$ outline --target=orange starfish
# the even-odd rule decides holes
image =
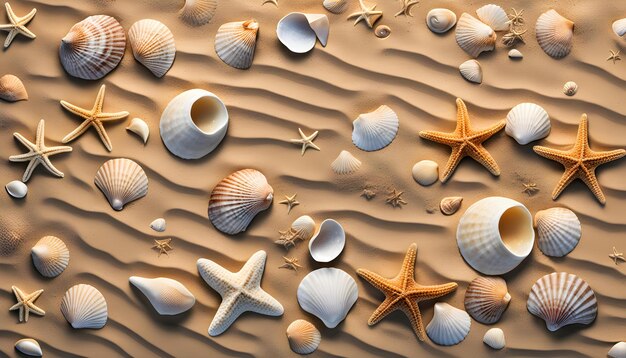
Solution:
[[[554,201],[568,185],[576,179],[582,180],[593,193],[601,204],[606,204],[606,199],[602,191],[595,174],[595,169],[601,165],[618,159],[626,155],[626,151],[622,149],[598,152],[590,149],[588,139],[588,124],[587,115],[583,114],[580,122],[574,147],[566,151],[548,148],[541,146],[534,146],[533,150],[541,156],[560,163],[565,167],[565,171],[551,195]]]
[[[468,112],[465,104],[462,99],[456,98],[457,110],[457,123],[455,131],[451,133],[447,133],[434,131],[420,131],[419,136],[425,139],[452,147],[452,152],[444,170],[441,180],[444,183],[448,180],[459,163],[464,157],[469,156],[484,166],[495,176],[499,176],[500,170],[496,162],[486,149],[481,144],[502,129],[506,125],[503,119],[493,126],[483,130],[475,131],[470,128],[470,121]]]
[[[457,283],[452,282],[440,285],[424,286],[417,283],[414,278],[414,272],[417,250],[417,246],[414,242],[409,247],[400,272],[395,278],[389,279],[380,276],[370,271],[362,269],[357,269],[357,274],[381,291],[385,294],[385,299],[368,320],[368,325],[374,325],[390,313],[399,309],[403,311],[409,319],[412,327],[419,340],[423,341],[425,338],[425,332],[418,303],[422,301],[429,300],[444,296],[454,291],[458,287]]]

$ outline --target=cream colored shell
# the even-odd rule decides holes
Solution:
[[[440,205],[440,211],[445,215],[452,215],[458,211],[462,203],[463,199],[463,197],[446,197],[441,200]]]
[[[136,22],[132,25],[128,33],[129,40],[135,59],[145,66],[157,77],[163,77],[169,70],[173,64],[176,54],[176,49],[173,34],[167,26],[156,20],[148,19],[144,19]]]
[[[184,6],[182,8],[179,13],[181,18],[187,23],[193,26],[200,26],[208,23],[213,17],[215,15],[218,4],[218,0],[185,0]]]
[[[456,24],[457,20],[455,13],[448,9],[440,8],[436,8],[431,10],[427,13],[426,19],[426,23],[428,27],[432,32],[437,33],[444,33],[451,29]]]
[[[24,85],[22,81],[16,76],[9,74],[0,77],[0,99],[10,102],[14,102],[24,100],[28,100],[28,94]]]
[[[39,240],[31,250],[31,254],[34,266],[41,275],[49,278],[58,276],[66,269],[69,264],[70,256],[68,248],[62,240],[54,236],[45,236]]]
[[[516,140],[519,144],[524,145],[529,143],[546,137],[550,133],[551,127],[550,119],[547,112],[539,105],[532,103],[521,103],[512,108],[507,115],[506,120],[505,132],[510,136]]]
[[[96,174],[94,181],[96,185],[104,194],[112,208],[119,211],[128,203],[138,199],[146,195],[148,190],[148,179],[144,171],[141,166],[132,160],[124,158],[110,159],[102,165]]]
[[[108,309],[106,301],[103,295],[93,286],[86,284],[78,284],[67,290],[61,301],[61,311],[67,321],[71,324],[74,329],[100,329],[106,324],[108,316]]]
[[[574,22],[562,16],[556,11],[552,9],[540,15],[535,26],[536,38],[540,46],[546,54],[556,59],[564,57],[572,50],[573,38]]]
[[[292,322],[287,328],[286,333],[290,347],[295,353],[302,354],[309,354],[315,351],[318,347],[321,341],[321,334],[313,324],[307,321],[299,319]]]
[[[562,257],[568,254],[577,246],[582,234],[581,224],[575,213],[567,208],[556,207],[537,212],[535,215],[535,226],[537,230],[537,239],[539,248],[546,256]]]
[[[488,4],[483,6],[476,10],[476,14],[481,21],[496,31],[503,31],[509,29],[509,19],[504,9],[497,5],[492,4]]]
[[[487,25],[467,13],[463,13],[458,22],[455,31],[455,36],[457,44],[467,53],[472,57],[476,58],[482,52],[487,51],[491,51],[495,49],[496,35],[495,31]]]
[[[464,303],[466,311],[477,321],[486,324],[492,324],[498,322],[504,312],[507,308],[510,301],[511,297],[507,290],[506,282],[501,277],[478,277],[469,284],[465,294]]]
[[[468,314],[464,311],[442,302],[437,302],[434,307],[434,313],[432,319],[426,328],[426,332],[429,338],[436,344],[446,346],[455,345],[463,341],[470,331],[471,324],[471,320]]]
[[[483,75],[482,68],[479,62],[473,59],[464,62],[459,66],[459,70],[461,75],[467,80],[474,83],[478,83],[478,84],[482,83]]]
[[[490,328],[485,334],[483,338],[483,342],[491,348],[497,350],[504,348],[506,344],[504,332],[499,328]]]
[[[399,119],[396,113],[389,107],[385,105],[381,105],[375,111],[367,113],[361,114],[353,121],[353,125],[352,140],[355,146],[364,151],[376,151],[386,147],[394,140],[397,134],[399,126]]]
[[[257,34],[259,28],[259,24],[255,19],[245,21],[231,22],[222,25],[217,31],[215,41],[215,50],[219,58],[225,63],[235,68],[242,69],[247,69],[251,67],[254,56],[256,44]]]
[[[146,122],[143,120],[139,118],[133,118],[130,123],[128,127],[125,129],[135,134],[141,138],[144,144],[147,142],[150,133],[149,128]]]
[[[323,0],[323,5],[325,9],[332,13],[337,14],[343,13],[346,9],[348,4],[348,0]]]
[[[192,308],[195,303],[195,298],[191,292],[180,282],[169,278],[160,277],[151,279],[137,276],[131,276],[128,281],[140,290],[146,297],[157,312],[161,315],[176,315],[187,311]]]
[[[331,164],[331,168],[335,174],[342,175],[352,174],[360,169],[361,165],[361,161],[356,158],[349,152],[343,149],[338,156]]]

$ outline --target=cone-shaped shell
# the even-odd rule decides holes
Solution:
[[[188,311],[195,303],[195,298],[191,292],[181,283],[173,279],[160,277],[151,279],[135,276],[129,277],[129,282],[140,290],[147,298],[157,312],[161,315],[175,315]]]
[[[28,338],[18,340],[15,344],[15,348],[21,353],[28,356],[39,357],[43,356],[43,352],[38,342],[34,339]]]
[[[426,328],[426,332],[429,338],[436,344],[446,346],[455,345],[463,341],[470,331],[471,321],[470,316],[464,311],[454,307],[446,303],[439,302],[434,305],[434,314],[432,319]]]
[[[23,182],[19,180],[15,180],[10,182],[5,186],[5,188],[7,192],[11,197],[20,199],[25,197],[28,193],[28,189],[27,185]]]
[[[218,3],[218,0],[185,0],[185,3],[183,7],[180,11],[180,17],[187,23],[193,26],[198,26],[203,25],[209,22],[213,17],[215,15]]]
[[[565,83],[563,87],[563,93],[569,96],[572,96],[576,94],[578,89],[578,85],[574,82],[573,81],[569,81]]]
[[[313,324],[307,321],[299,319],[292,322],[287,328],[286,333],[290,347],[295,353],[302,354],[309,354],[315,351],[321,342],[321,334]]]
[[[358,298],[358,289],[355,281],[352,277],[342,270],[334,268],[322,268],[313,271],[304,277],[297,290],[297,296],[299,305],[306,311],[316,316],[329,328],[333,328],[343,321]]]
[[[505,339],[504,332],[499,328],[490,328],[485,334],[483,338],[483,342],[490,347],[497,350],[504,348],[506,344]]]
[[[535,27],[536,37],[539,44],[546,54],[554,58],[561,58],[566,56],[570,51],[572,46],[574,23],[570,20],[562,16],[556,11],[552,9],[542,14],[538,19]]]
[[[70,257],[68,248],[62,240],[53,236],[45,236],[37,242],[35,246],[32,247],[31,252],[33,263],[39,273],[45,277],[55,277],[61,274],[66,268],[68,266]]]
[[[397,134],[399,126],[399,119],[396,113],[389,107],[385,105],[380,105],[375,111],[367,113],[361,114],[353,121],[353,126],[352,141],[358,148],[367,151],[374,151],[379,150],[387,146],[393,141]]]
[[[233,173],[219,182],[212,191],[209,202],[208,216],[215,228],[224,233],[234,235],[246,230],[248,226],[258,213],[269,208],[273,199],[273,189],[268,183],[266,177],[259,171],[252,169],[244,169]]]
[[[323,4],[324,8],[330,12],[335,14],[339,14],[345,11],[347,7],[348,3],[347,0],[323,0]]]
[[[96,80],[105,76],[119,64],[125,52],[126,40],[124,30],[117,20],[107,15],[97,15],[89,17],[73,26],[67,34],[61,41],[59,56],[64,69],[72,76],[88,80]]]
[[[566,208],[557,207],[539,211],[535,215],[535,225],[537,232],[538,245],[541,251],[547,256],[562,257],[571,252],[577,245],[581,237],[581,225],[579,220],[574,212]]]
[[[157,218],[149,225],[151,229],[155,230],[153,231],[161,232],[165,231],[166,227],[166,223],[165,219],[161,218]]]
[[[496,34],[493,29],[467,13],[463,13],[458,22],[455,31],[455,35],[457,43],[466,53],[473,57],[477,57],[481,52],[495,50]]]
[[[14,102],[24,100],[28,100],[28,95],[24,85],[20,79],[16,76],[9,74],[0,77],[0,99],[10,102]]]
[[[626,342],[617,342],[609,351],[608,354],[609,357],[614,358],[626,358]]]
[[[342,150],[337,158],[331,163],[331,167],[334,172],[340,175],[351,174],[359,170],[361,165],[361,161],[356,158],[348,151]]]
[[[446,197],[441,200],[440,205],[440,211],[445,215],[452,215],[457,212],[461,205],[463,200],[463,197]]]
[[[472,59],[464,62],[459,66],[459,70],[462,76],[467,80],[471,82],[478,83],[478,84],[482,83],[482,79],[483,77],[481,65],[478,61]]]
[[[162,77],[166,74],[173,64],[176,53],[174,38],[172,33],[168,27],[159,21],[150,19],[145,19],[135,22],[131,27],[128,34],[129,40],[135,59],[145,66],[157,77]]]
[[[147,142],[149,135],[149,128],[146,122],[139,118],[133,118],[130,124],[126,129],[137,135],[143,140],[144,144]]]
[[[103,295],[93,286],[86,284],[78,284],[67,290],[61,301],[61,311],[67,321],[76,329],[90,328],[91,329],[100,329],[105,325],[108,317],[107,303]]]
[[[305,14],[310,27],[315,33],[317,38],[322,46],[325,47],[327,43],[330,29],[330,26],[328,18],[325,14]]]
[[[426,22],[428,27],[432,32],[439,33],[444,33],[451,29],[456,23],[457,19],[455,13],[448,9],[440,8],[436,8],[429,11],[426,17]]]
[[[612,25],[612,29],[616,35],[620,37],[624,36],[625,33],[626,35],[626,17],[622,19],[616,20]]]
[[[219,58],[225,63],[235,68],[242,69],[247,69],[251,67],[255,51],[256,42],[259,25],[255,19],[245,21],[231,22],[222,25],[217,31],[215,41],[215,50]]]
[[[516,140],[519,144],[524,145],[545,137],[550,133],[551,127],[550,119],[547,112],[539,105],[532,103],[521,103],[512,108],[507,115],[506,120],[505,132]]]
[[[299,232],[298,237],[303,240],[308,240],[312,237],[315,232],[316,225],[314,220],[308,215],[303,215],[298,218],[292,223],[291,227],[294,231]]]
[[[548,330],[555,331],[564,326],[572,324],[589,324],[594,321],[597,315],[597,302],[594,291],[591,288],[584,280],[575,275],[563,272],[559,273],[555,272],[544,276],[538,280],[531,289],[527,303],[527,308],[529,312],[543,319],[546,323]]]
[[[148,179],[144,171],[139,164],[129,159],[124,158],[110,159],[102,165],[96,174],[94,181],[96,185],[103,193],[109,202],[112,208],[119,211],[128,203],[138,199],[146,195],[148,190]]]
[[[481,21],[489,26],[496,31],[503,31],[509,29],[509,19],[506,13],[503,8],[497,5],[492,4],[488,4],[483,6],[476,10],[476,14]]]
[[[477,321],[486,324],[493,324],[500,320],[510,301],[511,297],[507,290],[506,282],[502,278],[496,277],[478,277],[471,282],[466,291],[465,296],[464,303],[466,311]]]
[[[313,259],[318,262],[330,262],[340,255],[345,245],[345,232],[342,226],[336,221],[332,219],[325,219],[320,225],[318,232],[313,236],[309,242],[309,250]]]

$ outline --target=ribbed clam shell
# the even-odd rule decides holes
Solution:
[[[28,338],[18,340],[15,344],[15,349],[27,356],[39,357],[43,356],[43,352],[38,342],[34,339]]]
[[[429,11],[426,17],[426,22],[428,27],[432,32],[439,33],[444,33],[451,29],[457,22],[457,18],[454,12],[448,9],[440,8],[436,8]]]
[[[61,42],[60,49],[60,60],[65,70],[72,76],[88,80],[96,80],[105,76],[119,64],[125,52],[126,40],[124,30],[117,20],[107,15],[97,15],[89,17],[73,26]]]
[[[292,224],[290,228],[299,233],[298,237],[303,240],[309,240],[314,235],[316,227],[315,221],[308,215],[304,215],[297,218]]]
[[[485,334],[483,338],[483,342],[493,349],[499,350],[505,347],[506,343],[504,333],[501,328],[490,328]]]
[[[66,268],[68,266],[70,257],[68,248],[62,240],[53,236],[46,236],[41,238],[31,250],[31,254],[34,266],[35,266],[39,273],[45,277],[55,277],[61,274]]]
[[[550,133],[551,127],[550,119],[547,112],[539,105],[532,103],[521,103],[512,108],[507,115],[506,120],[505,132],[516,140],[519,144],[524,145],[545,137]]]
[[[255,51],[256,41],[259,24],[255,19],[245,21],[231,22],[222,25],[217,31],[215,41],[215,50],[220,59],[225,63],[235,68],[244,69],[251,67]]]
[[[555,207],[537,212],[535,215],[535,226],[537,230],[538,245],[541,251],[547,256],[562,257],[571,252],[577,245],[581,237],[581,224],[578,218],[574,212],[566,208]]]
[[[181,283],[173,279],[160,277],[151,279],[135,276],[129,277],[129,282],[140,290],[147,298],[156,311],[161,315],[175,315],[188,311],[195,303],[195,298],[191,292]]]
[[[440,205],[440,211],[445,215],[452,215],[457,212],[460,207],[463,200],[463,197],[446,197],[441,200]]]
[[[615,344],[609,351],[607,355],[612,358],[626,358],[626,342],[621,341]]]
[[[286,333],[290,347],[295,353],[302,354],[309,354],[315,351],[321,342],[321,335],[319,331],[312,323],[301,319],[299,319],[292,322],[287,328]]]
[[[477,57],[482,52],[487,51],[491,51],[495,49],[496,35],[495,31],[487,25],[467,13],[463,13],[458,22],[455,31],[456,43],[467,53],[473,57]]]
[[[61,301],[61,311],[67,321],[76,329],[90,328],[91,329],[100,329],[105,325],[108,317],[108,312],[106,300],[99,290],[92,286],[87,284],[78,284],[67,290]]]
[[[119,211],[128,203],[138,199],[146,195],[148,190],[148,179],[144,171],[141,166],[132,160],[124,158],[117,158],[109,160],[102,165],[96,174],[94,182],[103,193],[109,202],[112,208]]]
[[[309,242],[309,250],[313,259],[318,262],[330,262],[339,256],[343,250],[345,245],[345,232],[340,223],[332,219],[325,219],[320,225],[318,232],[313,236]]]
[[[496,31],[503,31],[509,29],[509,19],[504,9],[497,5],[492,4],[488,4],[483,6],[476,10],[476,14],[481,21]]]
[[[562,16],[556,11],[552,9],[542,14],[538,19],[535,27],[536,37],[539,44],[546,54],[554,58],[561,58],[566,56],[570,51],[572,47],[574,23],[570,20]]]
[[[564,326],[572,324],[589,324],[594,321],[597,315],[597,302],[594,291],[591,288],[584,280],[575,275],[563,272],[555,272],[544,276],[535,283],[531,289],[527,303],[527,308],[529,312],[543,319],[546,323],[548,330],[555,331]]]
[[[426,332],[429,338],[436,344],[446,346],[455,345],[463,341],[470,331],[471,321],[470,316],[464,311],[454,307],[446,303],[439,302],[434,305],[434,314],[432,319],[426,328]]]
[[[126,129],[139,136],[145,144],[147,141],[150,133],[149,128],[146,122],[143,120],[139,118],[133,118],[130,124]]]
[[[303,309],[321,319],[328,328],[333,328],[343,321],[358,298],[358,289],[355,281],[352,277],[342,270],[334,268],[321,268],[311,272],[304,277],[299,286],[297,292],[298,303]]]
[[[481,65],[478,61],[472,59],[464,62],[459,66],[459,70],[462,76],[467,80],[471,82],[478,83],[478,84],[482,83],[482,79],[483,77]]]
[[[209,22],[213,17],[215,15],[218,4],[218,0],[185,0],[185,3],[183,7],[180,11],[180,16],[184,21],[193,26],[198,26],[203,25]]]
[[[135,59],[145,66],[157,77],[163,77],[171,67],[174,61],[176,53],[176,49],[173,34],[167,26],[156,20],[148,19],[144,19],[136,22],[132,25],[128,33],[129,40]]]
[[[626,35],[626,17],[622,19],[616,20],[616,21],[612,23],[612,29],[616,35],[620,37],[624,36],[625,33]]]
[[[515,49],[511,49],[508,53],[508,57],[512,59],[522,59],[523,57],[523,55],[519,50]]]
[[[155,230],[153,231],[161,232],[165,231],[166,227],[166,223],[165,219],[161,218],[157,218],[149,225],[151,229]]]
[[[569,96],[572,96],[576,94],[578,89],[578,85],[574,82],[573,81],[569,81],[565,83],[563,87],[563,93]]]
[[[506,282],[502,278],[496,277],[476,277],[469,285],[466,291],[465,296],[464,303],[466,311],[477,321],[486,324],[492,324],[500,320],[510,301],[511,297],[507,290]]]
[[[331,164],[332,171],[340,175],[351,174],[359,170],[362,163],[349,152],[344,150],[342,150],[339,155]]]
[[[374,151],[379,150],[389,145],[393,141],[397,134],[399,126],[399,119],[396,113],[389,107],[385,105],[380,105],[375,111],[367,113],[361,114],[353,122],[352,142],[359,148],[365,151]]]
[[[15,180],[6,184],[5,188],[7,192],[11,197],[20,199],[25,197],[26,196],[28,192],[28,188],[26,184],[19,180]]]
[[[11,102],[14,102],[24,100],[28,100],[28,95],[24,85],[22,81],[16,76],[9,74],[0,77],[0,99]]]
[[[273,189],[268,183],[266,177],[259,171],[252,169],[244,169],[233,173],[219,182],[212,191],[209,202],[208,216],[214,226],[220,231],[224,233],[233,235],[245,231],[250,223],[258,213],[269,208],[273,199]]]
[[[347,0],[323,0],[323,4],[324,8],[330,12],[335,14],[339,14],[345,11],[348,3]]]

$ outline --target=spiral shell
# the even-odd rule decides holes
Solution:
[[[342,175],[351,174],[359,170],[361,165],[361,161],[356,158],[348,151],[342,150],[338,156],[331,164],[331,169],[337,174]]]
[[[576,94],[578,89],[578,85],[574,82],[573,81],[569,81],[565,83],[563,87],[563,93],[567,95],[568,96],[572,96]]]
[[[14,102],[24,100],[28,100],[28,95],[24,85],[22,81],[16,76],[9,74],[0,77],[0,99],[10,102]]]
[[[476,10],[476,14],[481,21],[496,31],[503,31],[509,29],[509,19],[506,13],[503,8],[497,5],[492,4],[488,4],[483,6]]]
[[[355,146],[364,151],[374,151],[379,150],[389,145],[395,138],[397,134],[399,126],[399,120],[397,115],[392,109],[385,105],[380,105],[375,111],[367,113],[361,114],[353,122],[353,127],[352,140]]]
[[[442,302],[437,302],[434,307],[434,314],[432,319],[426,328],[426,332],[429,338],[436,344],[446,346],[455,345],[463,341],[470,331],[471,321],[470,316],[464,311]]]
[[[173,64],[176,53],[176,49],[173,34],[167,26],[156,20],[148,19],[144,19],[134,23],[131,27],[128,34],[129,41],[135,58],[138,61],[151,71],[157,77],[162,77],[166,74]]]
[[[315,351],[321,342],[321,334],[314,325],[307,321],[299,319],[292,322],[287,328],[286,333],[290,347],[295,353],[302,354],[309,354]]]
[[[507,286],[505,281],[498,277],[476,277],[469,285],[466,291],[464,302],[466,311],[477,321],[486,324],[492,324],[500,320],[501,316],[507,308],[511,298],[510,294],[507,291]]]
[[[182,19],[187,23],[193,26],[200,26],[208,23],[213,17],[215,15],[218,4],[218,0],[185,0],[185,3],[179,14]]]
[[[507,115],[506,122],[505,132],[516,140],[519,144],[524,145],[529,143],[546,137],[550,133],[551,127],[550,119],[547,112],[539,105],[532,103],[521,103],[512,108]]]
[[[452,215],[458,211],[460,207],[463,200],[463,197],[446,197],[441,200],[440,205],[440,211],[445,215]]]
[[[96,174],[94,181],[96,185],[103,193],[109,202],[112,208],[119,211],[128,203],[138,199],[146,195],[148,190],[148,179],[144,171],[139,164],[129,159],[124,158],[110,159],[102,165]]]
[[[330,12],[335,14],[339,14],[345,11],[348,3],[347,0],[323,0],[323,4],[324,8]]]
[[[464,62],[459,66],[459,70],[462,76],[467,80],[471,82],[481,84],[483,76],[482,71],[481,64],[477,61],[472,59]]]
[[[175,315],[188,311],[195,303],[195,298],[191,292],[181,283],[173,279],[160,277],[151,279],[135,276],[130,276],[129,282],[140,290],[147,298],[156,311],[161,315]]]
[[[66,268],[68,266],[70,257],[68,248],[62,240],[53,236],[45,236],[36,243],[31,250],[31,254],[34,265],[39,273],[45,277],[55,277],[61,274]]]
[[[381,25],[377,26],[374,32],[376,37],[383,39],[388,37],[391,33],[391,29],[389,26],[385,25]]]
[[[554,10],[549,10],[541,15],[538,19],[535,28],[536,38],[540,46],[546,54],[556,59],[564,57],[571,51],[573,40],[573,36],[574,22],[562,16]]]
[[[482,52],[487,51],[491,51],[495,49],[496,35],[495,31],[491,28],[477,19],[466,13],[462,13],[455,30],[455,35],[457,43],[466,53],[475,58]]]
[[[99,329],[105,326],[108,317],[108,312],[106,300],[99,290],[92,286],[87,284],[78,284],[67,290],[62,299],[61,304],[61,311],[67,321],[71,324],[74,329],[84,329],[82,328]]]
[[[432,32],[439,33],[444,33],[451,29],[456,23],[457,19],[455,13],[450,10],[442,8],[436,8],[429,11],[426,17],[426,23],[428,27]]]
[[[571,252],[577,245],[581,237],[581,224],[578,218],[574,212],[566,208],[557,207],[540,211],[535,214],[535,226],[537,230],[538,241],[538,245],[541,251],[547,256],[562,257]]]
[[[218,29],[215,40],[215,50],[219,58],[225,63],[235,68],[242,69],[247,69],[251,67],[255,51],[256,41],[259,24],[255,19],[245,21],[231,22],[224,24]]]

